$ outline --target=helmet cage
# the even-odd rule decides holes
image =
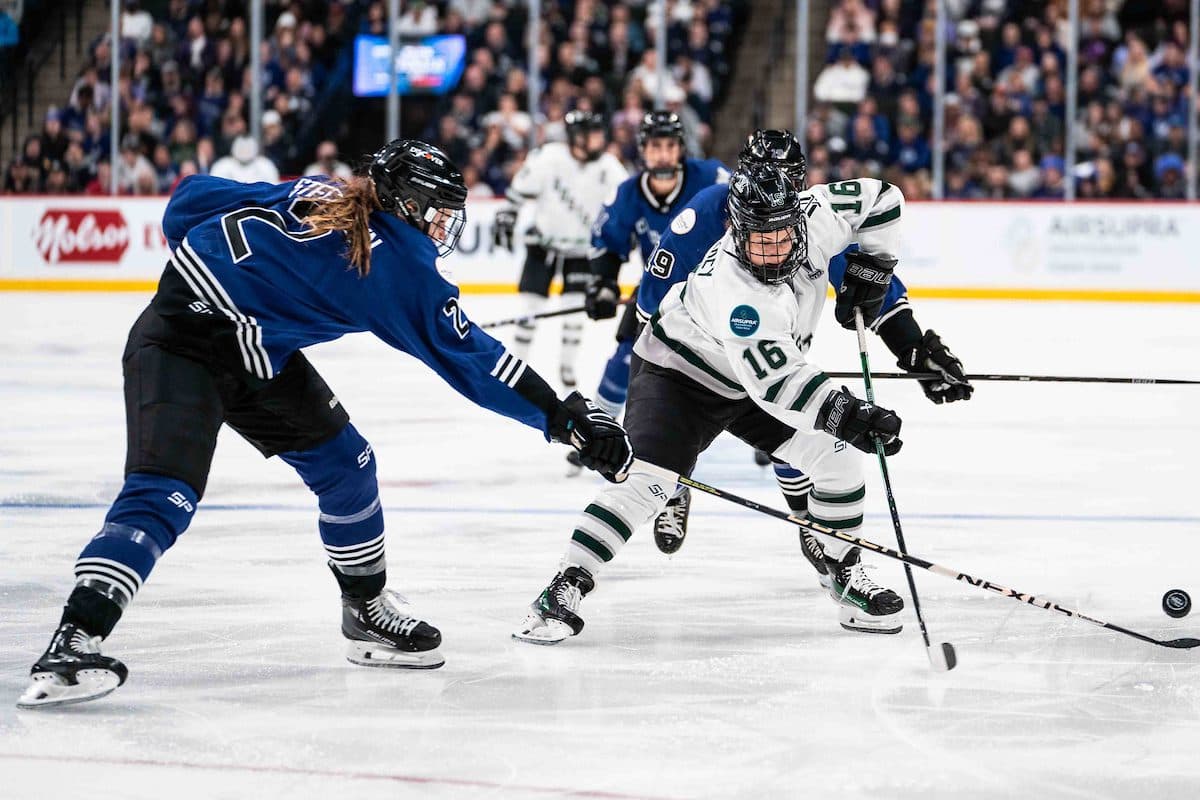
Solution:
[[[807,220],[798,192],[788,176],[775,166],[758,165],[748,170],[739,170],[731,184],[729,199],[729,215],[736,256],[741,266],[762,283],[770,285],[786,284],[807,262]],[[787,250],[780,254],[786,242]]]
[[[465,227],[465,206],[467,191],[462,174],[445,153],[436,147],[416,140],[396,140],[386,145],[373,155],[368,167],[382,209],[405,220],[434,240],[440,256],[449,255],[456,247]]]

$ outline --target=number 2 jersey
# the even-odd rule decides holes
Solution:
[[[371,270],[362,278],[347,260],[347,239],[341,232],[313,233],[302,221],[313,201],[340,191],[326,180],[306,178],[280,184],[244,184],[208,176],[191,176],[180,183],[164,211],[163,231],[173,252],[151,307],[175,329],[193,332],[195,341],[208,341],[227,362],[262,380],[271,380],[298,349],[366,330],[429,366],[453,388],[478,405],[545,431],[545,413],[512,389],[525,371],[525,363],[505,351],[504,346],[471,323],[459,304],[459,290],[437,272],[435,242],[405,221],[384,212],[371,213]]]
[[[787,284],[763,285],[738,262],[732,232],[727,232],[706,251],[694,269],[686,262],[674,264],[687,278],[671,287],[635,344],[635,353],[646,361],[680,372],[723,398],[738,399],[748,396],[772,415],[799,431],[812,431],[822,402],[837,387],[818,367],[807,362],[805,357],[825,304],[830,262],[854,243],[872,255],[897,258],[903,198],[899,189],[883,181],[862,179],[852,204],[820,185],[803,193],[808,234],[808,261]]]

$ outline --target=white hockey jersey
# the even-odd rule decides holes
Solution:
[[[507,197],[519,206],[528,201],[535,203],[533,223],[541,234],[543,245],[571,257],[587,257],[591,242],[591,228],[605,201],[629,175],[621,162],[607,152],[594,161],[581,162],[573,157],[567,144],[555,142],[546,144],[529,154],[507,190]]]
[[[904,203],[900,189],[884,181],[864,179],[812,187],[803,193],[808,233],[808,262],[788,284],[768,285],[761,283],[739,264],[730,232],[712,246],[686,280],[672,287],[636,342],[634,351],[644,360],[678,371],[724,398],[737,399],[748,396],[769,413],[799,431],[812,432],[817,413],[828,394],[838,388],[820,369],[804,358],[826,301],[828,261],[856,242],[865,253],[894,258],[898,256],[900,219]]]

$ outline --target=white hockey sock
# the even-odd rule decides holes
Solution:
[[[528,357],[538,325],[537,321],[530,320],[525,322],[518,323],[509,348],[509,352],[518,358],[528,362]],[[541,313],[546,309],[548,298],[532,293],[523,292],[519,295],[521,302],[521,315],[532,315]]]
[[[808,497],[808,516],[811,521],[839,531],[857,533],[862,527],[865,498],[865,483],[851,488],[822,486],[818,480]],[[849,543],[843,542],[823,536],[819,537],[827,558],[838,560],[854,546]]]
[[[612,560],[637,528],[655,518],[664,509],[677,481],[678,474],[636,459],[627,479],[619,484],[610,484],[587,506],[577,522],[563,560],[564,564],[580,566],[595,576],[606,563]]]
[[[582,341],[583,321],[576,315],[564,317],[562,332],[562,346],[560,360],[562,371],[573,371]]]

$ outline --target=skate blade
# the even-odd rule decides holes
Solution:
[[[401,669],[436,669],[444,665],[445,661],[438,648],[426,651],[414,652],[403,651],[373,642],[350,641],[347,645],[346,657],[349,662],[359,666]]]
[[[556,645],[574,634],[569,626],[558,620],[544,620],[539,616],[531,614],[519,630],[512,632],[512,639],[538,645]]]
[[[84,669],[76,674],[76,684],[69,684],[60,676],[54,673],[37,673],[32,676],[32,682],[16,703],[17,708],[26,710],[56,707],[86,702],[104,697],[113,692],[121,683],[120,677],[112,671],[103,669]]]
[[[840,611],[840,623],[843,628],[850,631],[877,634],[896,634],[902,631],[903,625],[900,621],[900,615],[902,610],[885,616],[874,616],[866,614],[856,607],[849,607],[842,605]]]

